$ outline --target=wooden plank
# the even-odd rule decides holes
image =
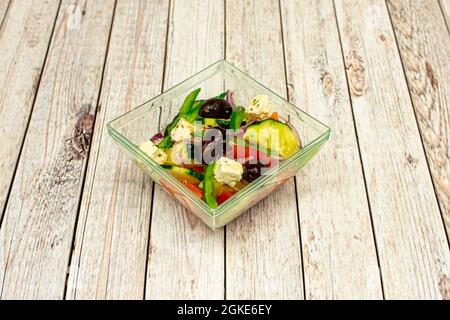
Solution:
[[[8,7],[10,3],[10,0],[2,0],[0,3],[0,30],[4,19],[7,12]]]
[[[447,30],[448,30],[450,23],[450,0],[439,0],[439,3],[446,22]]]
[[[332,138],[307,168],[303,169],[297,176],[297,190],[303,250],[306,299],[382,299],[382,289],[364,182],[353,121],[338,33],[332,1],[301,1],[281,1],[288,85],[290,89],[290,101],[327,124],[332,128]]]
[[[286,299],[303,298],[302,267],[294,180],[292,179],[229,225],[226,230],[226,285],[227,299]],[[286,88],[281,31],[280,15],[278,1],[254,1],[227,0],[226,5],[226,57],[233,63],[247,71],[251,76],[262,81],[282,96],[286,96]]]
[[[389,299],[398,298],[448,298],[448,280],[450,273],[450,253],[446,237],[418,129],[410,99],[385,1],[371,0],[360,1],[336,1],[337,18],[345,57],[348,80],[364,169],[380,261],[385,297]]]
[[[5,299],[14,298],[39,298],[54,299],[63,297],[75,223],[92,127],[92,123],[98,96],[112,16],[114,1],[82,1],[64,0],[59,12],[55,30],[27,134],[0,233],[0,278],[3,285],[1,297]]]
[[[446,24],[438,3],[433,1],[389,1],[388,6],[410,91],[429,165],[448,236],[450,236],[450,143],[449,139],[450,135],[450,82],[449,78],[450,64],[450,53],[449,49],[450,39],[449,33],[445,32]]]
[[[196,217],[175,201],[158,186],[156,186],[154,196],[148,267],[146,299],[222,299],[224,295],[224,230],[213,232]],[[197,71],[223,57],[224,21],[224,8],[222,4],[212,0],[206,1],[198,0],[194,1],[171,1],[165,82],[164,88],[169,88]],[[161,117],[161,123],[168,122],[171,115],[163,113]]]
[[[39,81],[59,4],[57,1],[15,1],[9,6],[8,18],[4,20],[0,34],[0,83],[0,141],[8,141],[0,149],[0,222],[4,211],[7,197],[12,181],[17,162]]]
[[[113,119],[160,92],[162,84],[168,8],[168,1],[131,1],[121,0],[117,3],[100,102],[101,108],[98,115],[81,207],[68,283],[67,299],[142,299],[144,292],[146,262],[151,211],[152,183],[118,148],[108,134],[106,124]]]

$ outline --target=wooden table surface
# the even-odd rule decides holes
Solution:
[[[450,198],[449,129],[450,67],[450,0],[335,0],[170,0],[45,0],[0,0],[0,257],[0,298],[78,299],[156,298],[215,299],[344,299],[348,298],[393,299],[409,298],[450,299]],[[333,136],[313,161],[284,186],[224,228],[213,233],[150,180],[120,152],[106,132],[107,122],[223,57],[331,127]]]

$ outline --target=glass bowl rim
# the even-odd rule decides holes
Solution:
[[[226,212],[228,208],[238,201],[265,184],[271,178],[284,171],[290,167],[306,153],[316,146],[330,138],[331,128],[296,106],[269,88],[253,78],[243,71],[236,67],[225,59],[220,59],[173,86],[150,99],[111,120],[107,124],[108,133],[146,165],[166,179],[176,187],[179,192],[190,200],[200,209],[212,218],[217,218],[221,215]],[[248,185],[216,208],[212,208],[198,197],[177,179],[169,173],[143,152],[132,142],[114,128],[114,124],[127,115],[145,106],[181,86],[197,75],[220,64],[225,64],[229,67],[254,81],[260,86],[286,103],[296,111],[310,118],[319,124],[324,127],[325,131],[313,140],[292,155]],[[150,106],[150,110],[159,106]]]

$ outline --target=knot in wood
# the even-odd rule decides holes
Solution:
[[[356,50],[352,50],[346,57],[346,64],[345,66],[347,71],[349,82],[350,89],[353,94],[357,96],[363,95],[365,88],[366,83],[364,62],[362,58],[357,54]]]
[[[329,97],[333,95],[334,91],[334,81],[331,75],[328,71],[324,71],[321,77],[321,79],[325,94]]]
[[[72,143],[74,158],[79,159],[85,156],[90,147],[93,129],[94,120],[94,116],[90,113],[86,113],[79,116],[77,121],[74,126],[72,136]]]

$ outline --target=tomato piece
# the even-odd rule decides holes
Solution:
[[[278,112],[273,112],[271,116],[269,117],[271,118],[278,121],[279,120],[279,116]]]
[[[192,170],[202,174],[204,173],[204,166],[194,166],[193,165]]]
[[[278,159],[272,157],[257,149],[250,146],[244,146],[237,144],[233,144],[233,155],[234,159],[242,163],[250,162],[251,163],[255,163],[259,162],[269,167],[272,167],[279,163]]]
[[[190,183],[185,180],[183,180],[182,183],[189,189],[198,197],[203,200],[204,199],[203,194],[203,190],[198,187],[195,185]]]
[[[227,191],[222,191],[217,198],[217,202],[219,205],[226,201],[234,195],[235,193]]]

